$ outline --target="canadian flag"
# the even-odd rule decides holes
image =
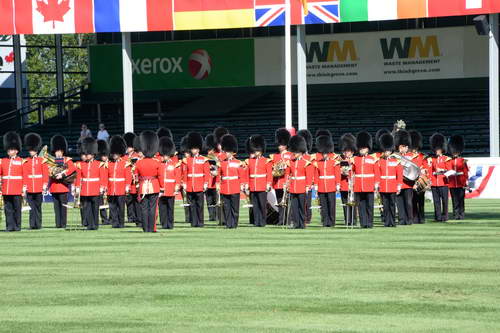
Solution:
[[[500,0],[428,0],[428,17],[449,16],[470,15],[500,12]]]

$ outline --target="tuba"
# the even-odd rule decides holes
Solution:
[[[285,160],[282,159],[277,162],[277,163],[273,165],[272,172],[272,176],[277,178],[281,177],[285,175],[286,167],[287,169],[287,164]]]
[[[61,165],[56,162],[56,157],[49,154],[48,149],[46,144],[40,152],[39,156],[43,158],[43,163],[47,164],[49,171],[49,176],[52,178],[56,178],[56,176],[62,173],[68,169],[66,164]],[[76,179],[76,171],[69,175],[63,175],[62,181],[65,185],[69,185],[73,183]]]
[[[421,175],[421,169],[413,162],[409,158],[399,154],[393,154],[388,157],[398,159],[403,167],[403,176],[406,180],[410,181],[415,182],[418,180]]]
[[[219,159],[216,155],[215,153],[210,153],[212,154],[207,155],[209,166],[210,164],[210,174],[212,177],[216,177],[218,175],[218,171]]]

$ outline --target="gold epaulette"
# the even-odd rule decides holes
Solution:
[[[316,154],[312,154],[314,155],[309,155],[310,157],[310,161],[312,161],[316,160]]]
[[[316,160],[313,164],[317,169],[318,167],[317,161]]]
[[[269,157],[269,158],[272,162],[274,159],[275,154],[270,154]]]
[[[100,167],[108,168],[108,162],[106,161],[107,162],[102,162],[101,160],[99,167],[102,168]]]
[[[23,158],[22,160],[22,164],[26,163],[27,161],[28,163],[28,160]]]
[[[306,167],[313,163],[311,160],[305,160],[305,165]]]
[[[368,155],[375,159],[376,162],[381,158],[377,156],[377,153],[373,153],[373,154]]]
[[[452,158],[448,156],[446,156],[446,160],[445,161],[447,162],[451,160],[452,160]]]
[[[175,166],[177,168],[181,166],[183,162],[182,160],[181,160],[177,162]]]
[[[80,161],[78,162],[75,163],[76,168],[81,169],[81,162]]]

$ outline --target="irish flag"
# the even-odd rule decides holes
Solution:
[[[340,0],[340,8],[341,22],[368,21],[401,19],[406,18],[410,18],[427,17],[427,0]],[[447,2],[444,0],[437,0],[443,2]]]

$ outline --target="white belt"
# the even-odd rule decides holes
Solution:
[[[250,178],[264,178],[268,176],[265,174],[252,174],[251,173]]]
[[[327,176],[319,176],[319,179],[335,179],[335,176],[334,175],[331,175]]]
[[[455,176],[463,175],[465,173],[461,172],[456,172]]]
[[[125,178],[109,178],[109,181],[114,182],[120,182],[125,181]]]
[[[191,178],[197,178],[204,177],[204,174],[188,174],[188,177]]]
[[[396,176],[381,176],[381,179],[396,179]]]
[[[28,178],[32,179],[35,178],[41,178],[44,176],[42,175],[28,175]]]
[[[293,177],[288,177],[292,180],[304,180],[307,178],[304,176],[295,177],[291,176]]]
[[[89,182],[93,182],[100,181],[100,178],[82,178],[82,181]]]
[[[356,174],[355,177],[362,178],[369,178],[374,177],[374,174]]]
[[[21,176],[4,176],[1,178],[5,179],[16,180],[22,180],[23,177]]]
[[[167,183],[175,183],[175,179],[164,179],[164,182]]]
[[[225,176],[227,177],[222,177],[222,180],[236,180],[240,177],[236,176]]]

